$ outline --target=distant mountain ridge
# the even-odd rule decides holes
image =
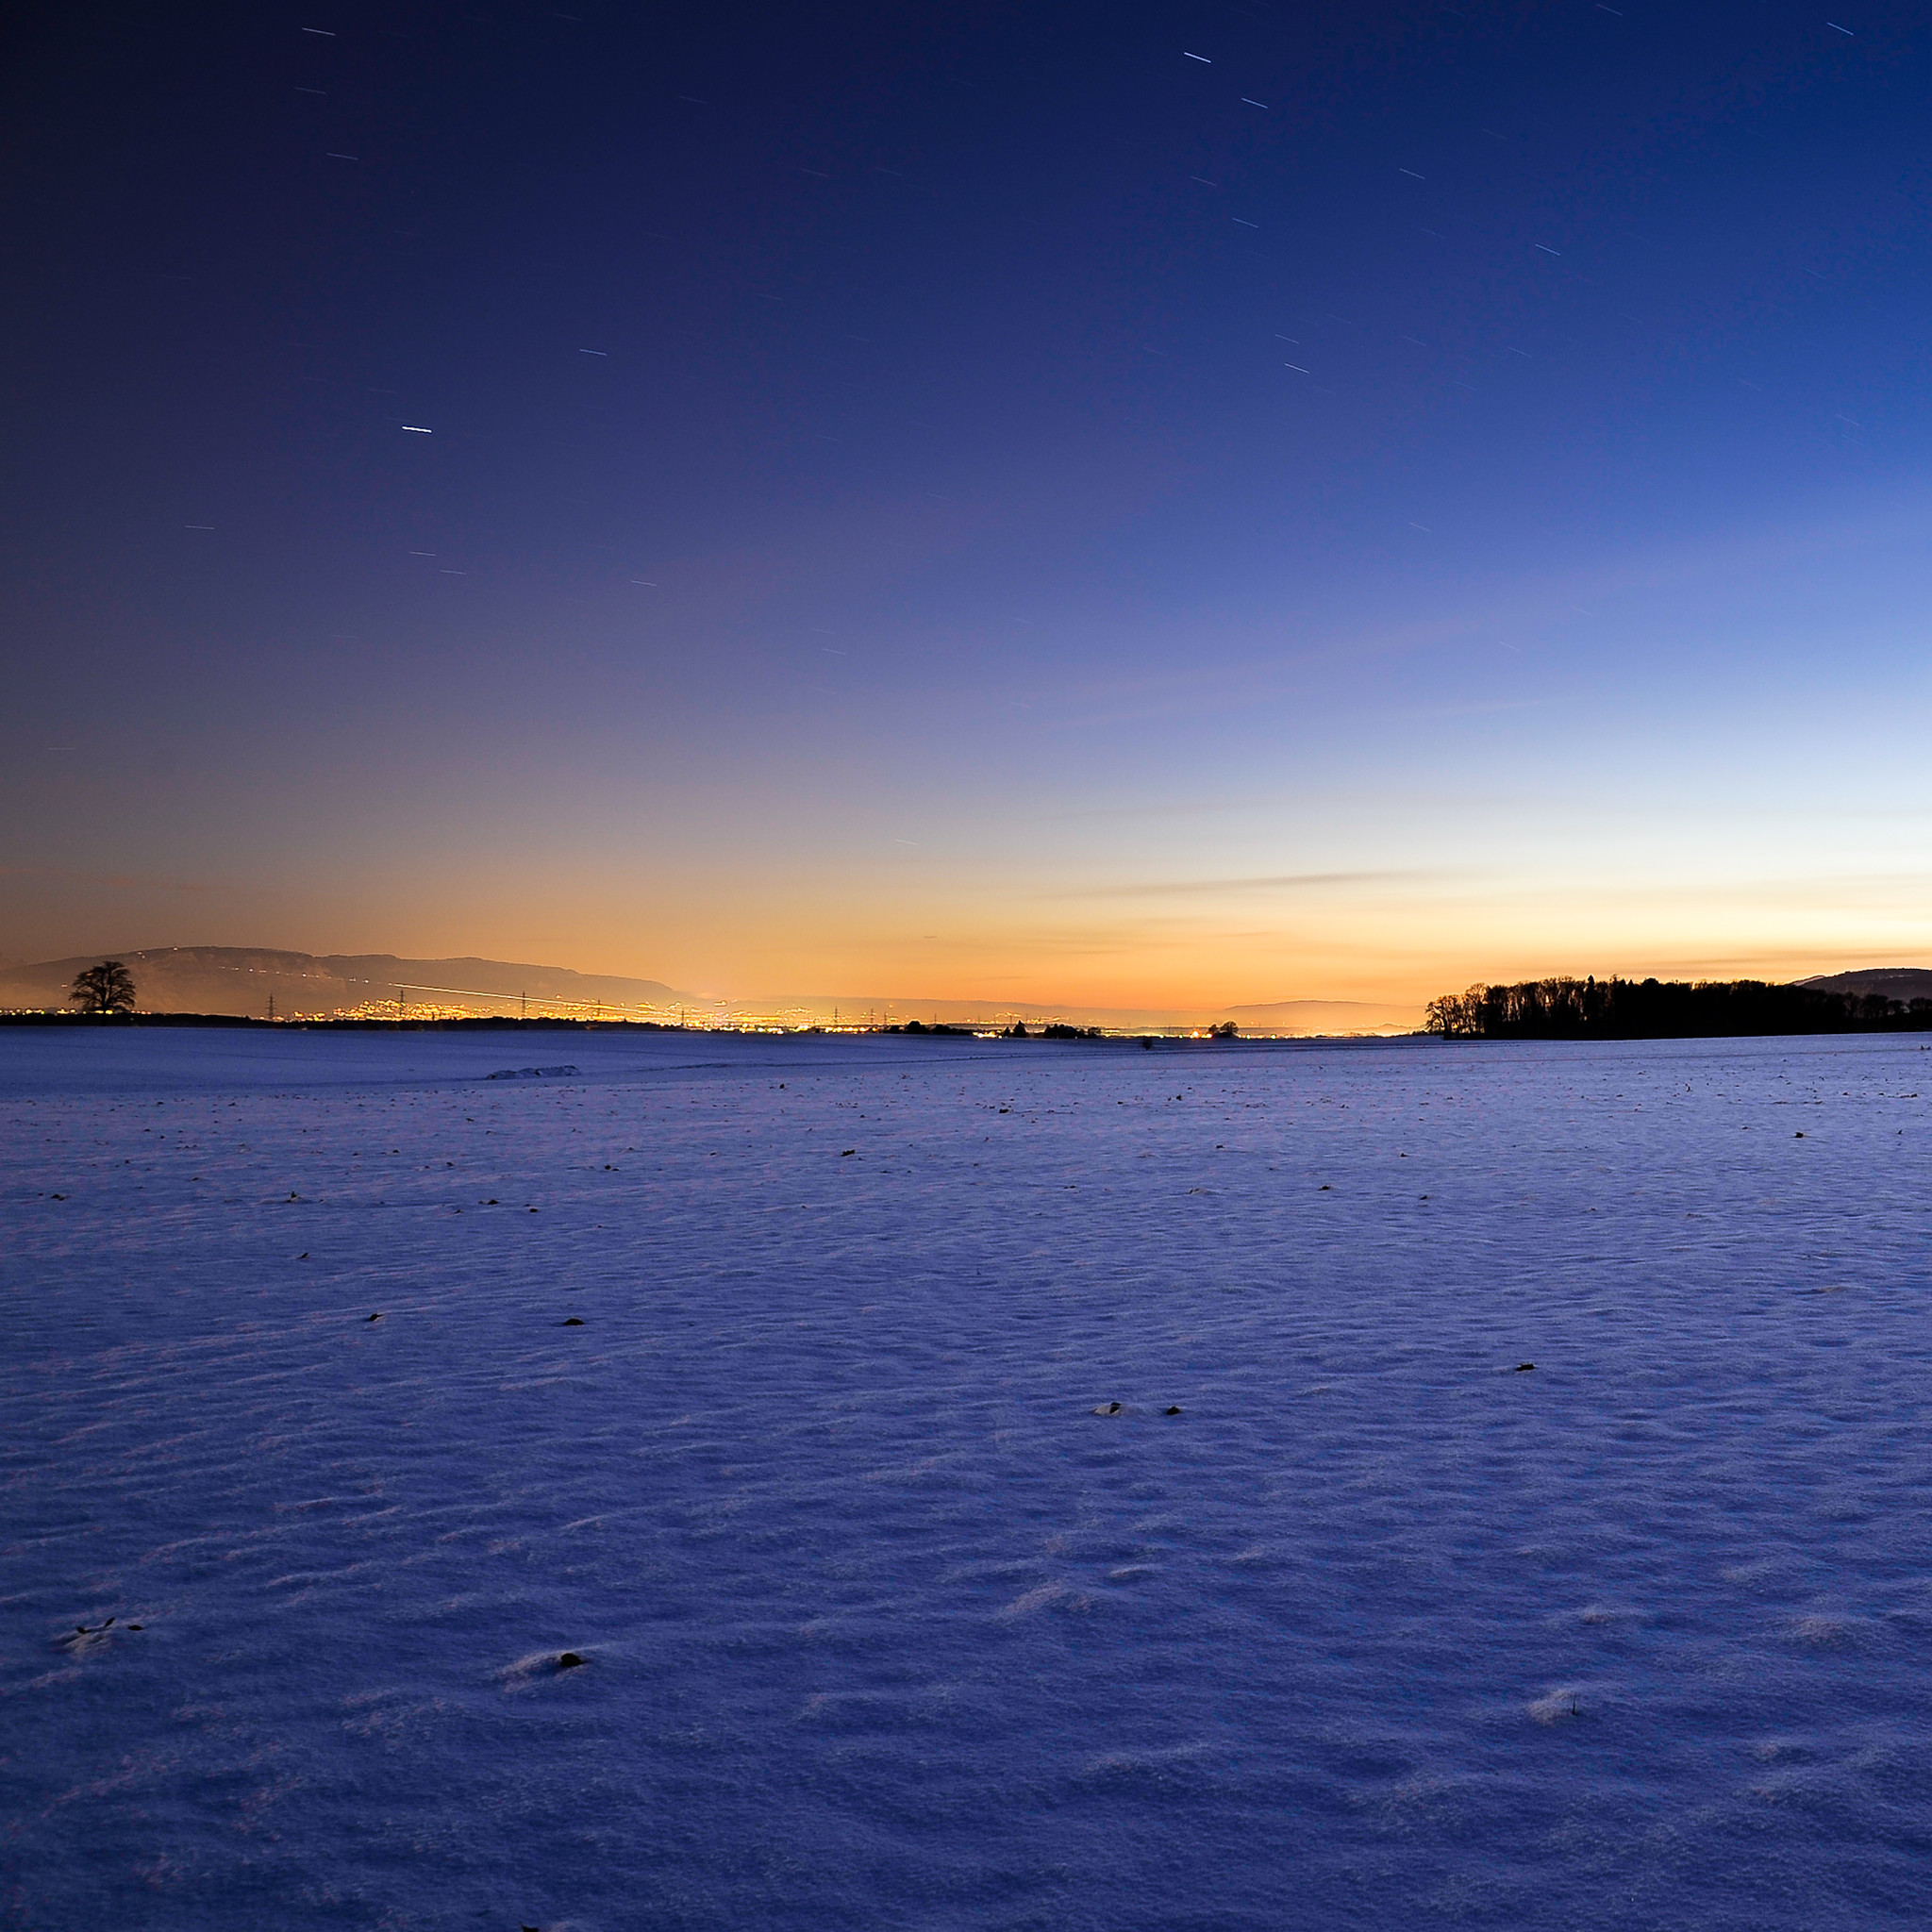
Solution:
[[[1827,975],[1819,975],[1801,980],[1795,984],[1826,991],[1862,995],[1876,994],[1907,1004],[1915,998],[1932,998],[1932,969],[1896,967],[1857,970]]]
[[[122,958],[135,977],[139,1007],[147,1011],[227,1013],[262,1017],[272,995],[278,1014],[326,1013],[396,1000],[406,988],[412,1003],[502,1011],[502,1003],[526,995],[532,1004],[674,1008],[681,1004],[714,1005],[654,980],[581,974],[569,969],[464,958],[424,959],[387,955],[319,956],[287,950],[226,947],[176,947],[87,955],[0,971],[0,1007],[61,1007],[74,975],[105,956]],[[443,991],[492,996],[499,1004],[492,1009],[487,1000],[438,998]]]

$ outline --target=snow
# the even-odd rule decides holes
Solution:
[[[1883,1927],[1923,1924],[1932,1904],[1932,1538],[1927,1535],[1927,1058],[1909,1037],[1582,1046],[1198,1045],[573,1035],[574,1072],[491,1083],[516,1047],[485,1037],[0,1030],[0,1286],[7,1327],[0,1630],[0,1921],[45,1932],[329,1927],[690,1928]]]

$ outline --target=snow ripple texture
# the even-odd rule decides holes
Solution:
[[[1909,1039],[1567,1046],[1061,1044],[578,1036],[570,1074],[489,1085],[505,1047],[449,1036],[0,1032],[5,1446],[0,1612],[0,1924],[47,1932],[331,1927],[680,1928],[1906,1927],[1932,1917],[1932,1541],[1927,1538],[1927,1055]]]

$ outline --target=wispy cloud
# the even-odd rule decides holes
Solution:
[[[1451,874],[1439,871],[1384,869],[1320,872],[1200,880],[1125,881],[1108,885],[1058,891],[1048,896],[1059,899],[1074,898],[1105,899],[1110,898],[1185,895],[1200,896],[1248,891],[1307,891],[1368,885],[1410,885],[1441,882]]]

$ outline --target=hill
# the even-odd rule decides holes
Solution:
[[[1857,970],[1827,975],[1819,975],[1798,981],[1798,985],[1824,991],[1861,995],[1874,994],[1908,1004],[1912,999],[1932,998],[1932,970],[1900,967]]]
[[[568,969],[463,958],[425,959],[386,955],[318,956],[293,951],[227,947],[181,947],[118,952],[136,980],[140,1008],[153,1012],[203,1012],[264,1016],[272,995],[278,1014],[332,1013],[366,1008],[393,1010],[402,988],[412,1009],[511,1012],[525,995],[532,1009],[595,1012],[597,1005],[674,1010],[682,1003],[708,1005],[658,981],[580,974]],[[92,954],[0,971],[0,1008],[60,1007],[75,974],[105,956]]]

